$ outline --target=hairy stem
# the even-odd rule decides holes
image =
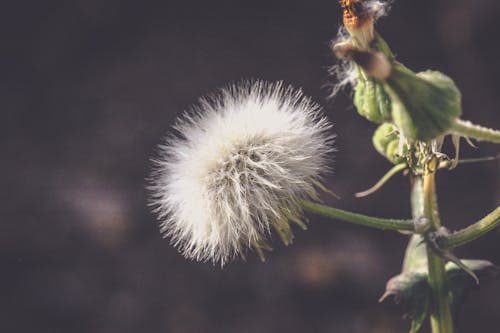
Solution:
[[[304,210],[330,218],[365,226],[384,230],[407,231],[414,231],[414,225],[413,220],[387,219],[373,217],[361,214],[354,213],[343,210],[330,207],[308,201],[303,201],[302,204]]]
[[[500,131],[476,125],[468,121],[457,119],[452,127],[451,132],[475,139],[479,141],[486,141],[496,143],[500,143]]]
[[[500,206],[493,211],[482,219],[470,226],[445,237],[441,240],[439,242],[440,245],[447,248],[452,248],[461,246],[470,242],[484,235],[499,226],[500,226]]]
[[[440,257],[428,246],[427,249],[428,273],[428,281],[431,291],[431,325],[433,333],[453,333],[453,321],[450,306],[450,294],[448,288],[448,284],[445,266],[445,260]],[[422,193],[423,197],[423,209],[424,217],[429,220],[432,230],[438,230],[441,225],[439,217],[436,193],[435,188],[435,173],[431,172],[423,177],[423,189]]]

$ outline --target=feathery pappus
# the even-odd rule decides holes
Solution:
[[[180,117],[174,127],[177,133],[168,137],[154,160],[155,167],[150,180],[151,204],[158,216],[161,230],[186,258],[202,261],[209,261],[223,265],[236,257],[244,257],[248,248],[253,248],[262,256],[262,250],[269,247],[268,242],[272,230],[276,231],[285,244],[292,243],[293,235],[289,222],[293,221],[305,228],[301,220],[301,200],[316,198],[316,187],[321,188],[321,177],[329,168],[334,136],[330,132],[332,125],[322,113],[321,108],[301,92],[281,83],[268,83],[257,81],[233,85],[199,101],[197,105]]]

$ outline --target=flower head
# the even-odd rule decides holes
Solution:
[[[151,179],[152,203],[159,217],[161,230],[187,258],[223,264],[237,256],[244,256],[247,248],[253,248],[260,252],[266,246],[271,229],[275,230],[287,245],[294,238],[288,221],[293,221],[303,225],[300,220],[301,211],[300,200],[316,197],[315,185],[319,184],[323,172],[328,169],[328,154],[332,149],[333,137],[328,131],[332,126],[322,114],[320,108],[298,91],[279,83],[255,82],[231,86],[208,98],[203,98],[193,110],[184,114],[175,125],[178,135],[168,138],[155,162],[156,168]]]

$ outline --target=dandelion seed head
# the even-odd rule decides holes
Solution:
[[[277,231],[285,242],[291,242],[292,236],[287,220],[299,218],[301,211],[299,201],[315,197],[315,184],[328,169],[329,154],[332,150],[333,137],[329,132],[331,125],[321,113],[321,109],[301,92],[277,83],[254,82],[234,85],[210,97],[201,99],[196,107],[182,116],[174,127],[178,134],[170,136],[162,146],[155,162],[156,167],[151,179],[152,205],[159,217],[161,230],[185,257],[200,261],[211,261],[223,265],[235,257],[244,256],[248,248],[257,248],[268,240],[273,228]]]

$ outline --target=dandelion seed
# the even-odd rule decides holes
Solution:
[[[161,147],[159,155],[154,161],[156,167],[151,178],[151,203],[159,217],[161,230],[186,258],[223,264],[239,256],[243,257],[249,247],[260,253],[266,249],[272,229],[276,231],[285,244],[292,243],[293,237],[289,221],[302,225],[300,200],[316,198],[315,184],[319,182],[329,163],[328,155],[332,151],[333,137],[329,132],[331,125],[321,113],[321,108],[298,91],[279,83],[254,82],[231,86],[208,98],[201,99],[198,105],[181,117],[175,126],[179,135],[171,135]]]

